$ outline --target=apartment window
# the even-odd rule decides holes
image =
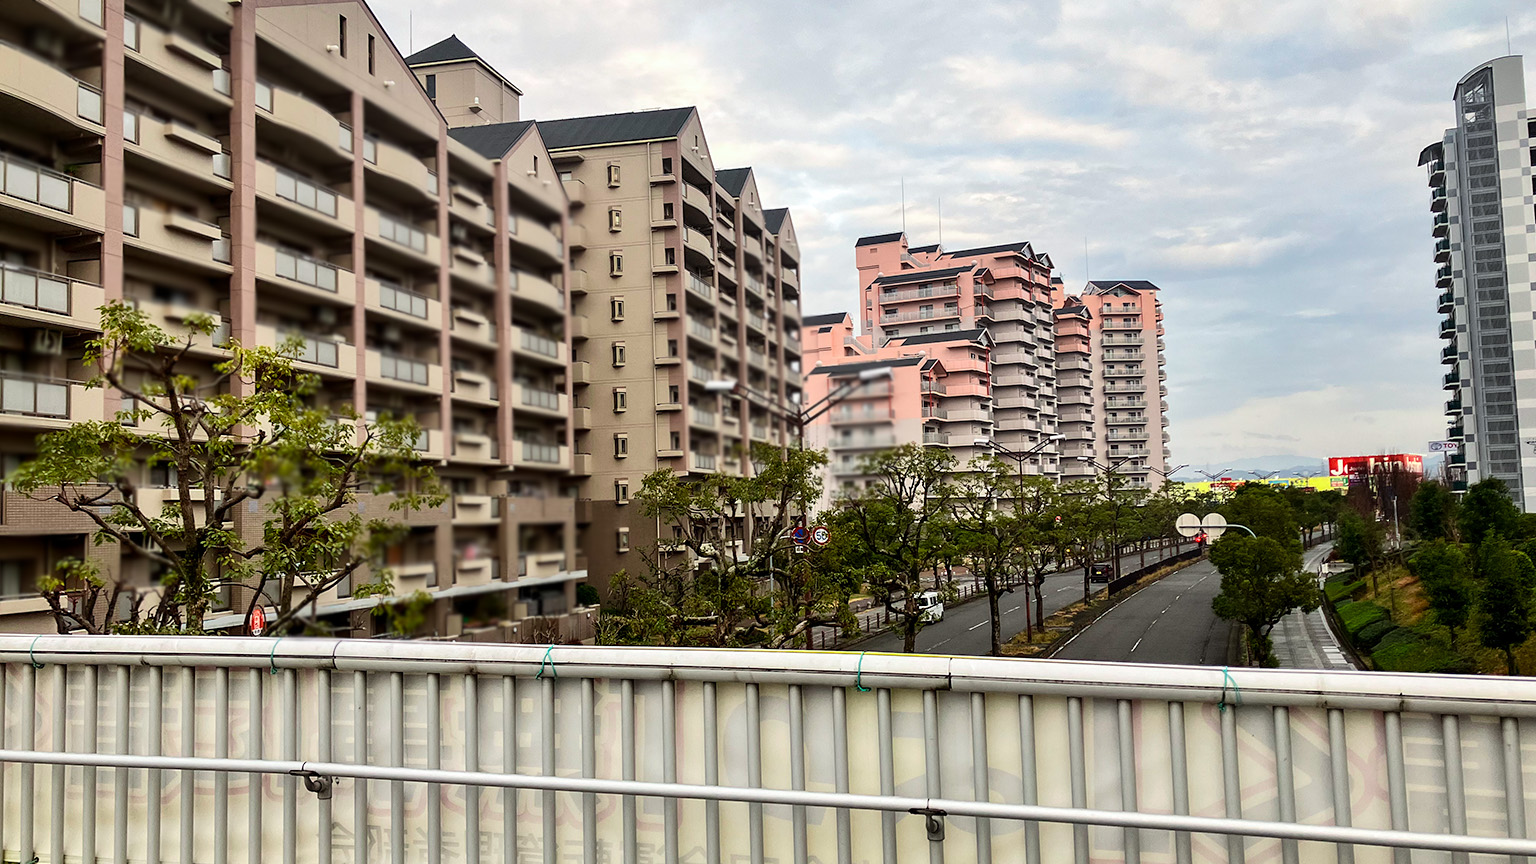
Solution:
[[[534,176],[538,175],[540,170],[539,163],[539,157],[535,155],[532,162],[532,172]]]
[[[664,157],[661,161],[661,173],[664,175],[670,175],[673,171],[673,161],[671,157]]]
[[[669,202],[664,202],[662,217],[665,220],[670,220],[674,219],[674,205]]]
[[[617,531],[617,551],[624,554],[630,550],[630,537],[628,528],[619,528]]]
[[[608,187],[615,188],[620,185],[620,166],[616,163],[611,163],[607,165]]]
[[[627,390],[623,387],[615,387],[613,390],[613,409],[614,413],[622,413],[627,411]]]
[[[376,54],[375,45],[375,35],[369,34],[367,38],[367,53],[368,73],[371,75],[375,74],[375,58]]]
[[[618,433],[613,436],[615,458],[626,458],[628,455],[628,437],[626,433]]]
[[[346,57],[348,52],[347,31],[347,20],[345,16],[338,16],[339,21],[338,36],[338,46],[340,56]]]
[[[614,342],[611,346],[611,352],[612,366],[617,367],[625,366],[626,360],[625,342]]]
[[[435,101],[436,97],[436,74],[429,74],[425,76],[425,88],[429,99]]]
[[[678,357],[678,344],[676,339],[670,339],[667,341],[668,357]]]
[[[15,560],[13,561],[0,561],[0,597],[9,598],[19,597],[36,593],[36,579],[31,573],[31,561]]]
[[[617,322],[623,321],[625,317],[625,302],[623,296],[615,296],[610,299],[610,309],[612,321]]]
[[[680,401],[680,389],[679,385],[669,385],[668,394],[668,402],[675,404]]]
[[[931,326],[920,326],[918,330],[919,334],[925,334],[931,331]]]
[[[622,230],[622,208],[614,207],[609,209],[609,230],[615,232]]]
[[[630,499],[629,492],[629,483],[627,479],[619,479],[615,481],[615,502],[618,504],[628,504]]]
[[[617,277],[623,275],[623,253],[618,250],[610,251],[609,257],[610,275]]]
[[[681,433],[677,431],[671,431],[669,438],[670,449],[674,450],[678,450],[682,449]]]
[[[664,249],[664,263],[669,266],[676,266],[677,262],[676,257],[676,251],[674,248],[668,247]]]

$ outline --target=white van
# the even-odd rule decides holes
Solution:
[[[916,604],[920,614],[920,620],[926,623],[934,623],[942,621],[944,613],[944,605],[936,591],[928,591],[917,595]]]

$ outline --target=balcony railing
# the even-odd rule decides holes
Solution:
[[[69,413],[70,382],[59,379],[20,376],[13,373],[0,373],[0,413],[42,417],[67,418]]]
[[[956,306],[939,309],[930,309],[898,314],[883,314],[881,320],[881,324],[899,323],[913,321],[960,317],[960,309]]]
[[[705,299],[712,299],[714,292],[713,287],[696,275],[690,271],[688,275],[687,284],[688,289]]]
[[[0,190],[6,195],[66,213],[73,212],[73,177],[36,163],[0,152]]]
[[[279,168],[276,171],[276,193],[278,197],[292,202],[302,207],[316,211],[330,217],[336,217],[338,196],[336,192]]]
[[[526,406],[550,410],[559,410],[561,393],[555,391],[545,390],[524,384],[520,389],[522,394],[521,401]]]
[[[382,308],[423,319],[428,318],[428,303],[430,298],[391,283],[380,281],[379,301]]]
[[[66,315],[71,313],[71,294],[70,281],[58,275],[16,265],[0,263],[0,302],[13,306]]]
[[[561,343],[557,341],[532,332],[527,330],[522,330],[521,344],[524,349],[549,357],[558,358]]]
[[[289,332],[281,336],[285,341],[295,335],[302,339],[302,344],[294,357],[296,361],[334,368],[339,367],[339,356],[340,344],[334,340],[302,334],[296,334]]]
[[[893,302],[902,302],[912,300],[939,297],[958,296],[960,292],[957,283],[932,286],[925,286],[914,289],[883,289],[878,301],[882,303]]]
[[[551,464],[558,464],[560,460],[560,447],[556,445],[521,441],[524,459],[531,462]]]
[[[333,265],[298,252],[278,247],[275,252],[275,272],[277,276],[334,293],[338,291],[337,278],[337,268]]]
[[[714,427],[717,423],[717,415],[713,412],[696,407],[691,407],[690,414],[693,423],[707,427]]]
[[[712,341],[715,337],[715,329],[713,324],[689,317],[688,322],[688,329],[691,334],[707,341]]]
[[[425,386],[429,383],[428,370],[428,363],[385,352],[380,352],[380,375],[384,378]]]
[[[420,253],[425,254],[427,246],[425,233],[400,217],[396,217],[381,211],[379,211],[379,233],[382,238]]]
[[[690,379],[701,382],[706,382],[714,379],[714,370],[698,363],[690,361],[688,365]]]

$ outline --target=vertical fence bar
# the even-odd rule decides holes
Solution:
[[[717,685],[712,681],[703,682],[703,709],[704,769],[706,785],[714,786],[719,784],[719,743]],[[706,864],[721,864],[719,801],[705,801],[706,845]]]
[[[281,689],[282,726],[280,740],[282,759],[297,760],[298,716],[296,685],[296,669],[286,668],[281,671]],[[286,776],[281,779],[282,789],[282,807],[283,864],[296,864],[297,850],[297,777]]]
[[[1328,716],[1330,766],[1334,816],[1335,825],[1348,827],[1352,825],[1351,795],[1348,768],[1347,740],[1342,709],[1328,709]],[[1337,864],[1354,864],[1354,846],[1349,844],[1336,844]]]
[[[1038,805],[1038,773],[1032,695],[1020,695],[1018,699],[1020,722],[1021,776],[1021,802],[1027,805]],[[1039,828],[1039,822],[1028,821],[1023,824],[1026,864],[1041,864],[1041,854]]]
[[[1467,833],[1467,825],[1464,774],[1458,715],[1441,715],[1448,830],[1450,834],[1463,835]],[[1468,853],[1453,851],[1451,861],[1455,864],[1467,864]]]
[[[923,690],[923,714],[925,737],[924,747],[925,763],[925,783],[927,796],[933,798],[943,798],[940,760],[937,697],[936,691],[931,690]],[[929,856],[930,864],[943,864],[944,858],[943,842],[939,840],[929,840]]]
[[[20,823],[20,861],[27,862],[35,856],[34,824],[35,820],[35,766],[31,763],[23,763],[20,767],[21,781],[18,788]],[[36,749],[35,717],[37,670],[35,665],[30,664],[23,670],[22,681],[23,687],[20,700],[23,710],[18,712],[20,724],[19,734],[25,750]]]
[[[833,715],[833,763],[835,792],[847,793],[850,787],[846,703],[847,693],[846,688],[836,687],[831,690]],[[851,829],[851,813],[846,809],[838,809],[835,814],[837,838],[838,864],[852,864]]]
[[[1120,782],[1120,806],[1123,811],[1134,812],[1138,810],[1136,759],[1132,718],[1132,703],[1128,700],[1117,700],[1117,729]],[[1123,830],[1125,864],[1140,864],[1139,829],[1127,828]]]
[[[130,718],[131,692],[130,671],[127,666],[116,666],[115,671],[114,704],[114,753],[124,755],[130,752]],[[113,772],[114,792],[114,864],[126,864],[128,852],[128,769],[114,768]]]
[[[1387,711],[1384,715],[1384,730],[1386,741],[1386,749],[1391,825],[1394,830],[1409,830],[1410,821],[1408,810],[1405,766],[1400,713]],[[1411,855],[1409,849],[1393,848],[1394,864],[1411,864]]]
[[[403,673],[395,671],[390,673],[389,684],[389,728],[390,766],[400,767],[404,766]],[[405,864],[404,785],[402,781],[390,781],[390,852],[392,864]]]
[[[189,770],[180,772],[180,809],[179,864],[192,864],[196,826],[195,813],[196,773]],[[189,666],[184,668],[181,676],[183,683],[180,703],[181,753],[187,757],[194,757],[196,753],[196,667]]]
[[[65,785],[65,770],[63,765],[53,766],[51,775],[50,840],[50,854],[53,862],[60,864],[64,861]],[[65,752],[67,748],[67,719],[68,715],[67,668],[64,664],[55,664],[53,688],[52,749],[56,752]]]
[[[800,685],[789,685],[788,718],[790,744],[789,751],[791,786],[792,790],[801,791],[805,790],[805,781],[803,693]],[[791,808],[793,845],[796,864],[807,864],[808,850],[806,811],[803,806],[796,805]]]
[[[247,753],[247,758],[258,759],[263,757],[263,744],[262,699],[264,676],[268,674],[266,670],[252,668],[248,672],[249,687],[247,708],[249,717]],[[248,826],[248,864],[259,864],[261,860],[262,808],[264,792],[264,776],[252,773],[249,777]]]
[[[748,787],[761,789],[761,723],[758,685],[754,683],[746,684]],[[748,804],[749,816],[749,840],[751,864],[764,864],[763,808],[761,804]]]
[[[542,745],[541,769],[544,776],[555,776],[555,727],[554,723],[555,707],[554,678],[542,678],[541,697],[541,723]],[[556,803],[554,790],[544,790],[542,794],[541,812],[543,829],[543,859],[546,864],[556,864],[557,841],[556,826]]]
[[[146,783],[146,864],[159,864],[161,859],[162,783],[162,770],[155,768],[146,769],[145,779]],[[148,683],[147,692],[146,754],[152,756],[162,755],[163,739],[163,669],[159,666],[150,666],[147,671]]]
[[[466,771],[480,771],[479,749],[480,743],[477,675],[471,673],[462,676],[464,727],[464,767]],[[480,811],[482,795],[482,787],[467,785],[464,789],[464,848],[466,864],[480,864]]]
[[[879,750],[880,793],[887,796],[895,794],[893,732],[893,721],[890,689],[879,687],[876,691],[877,705],[877,735]],[[883,864],[898,864],[896,825],[896,814],[883,810],[880,815],[882,823]]]
[[[595,683],[590,677],[581,680],[582,744],[582,777],[587,778],[596,778],[596,738]],[[582,798],[583,860],[596,862],[597,858],[597,828],[596,795],[592,793],[583,793]]]
[[[1238,762],[1238,752],[1236,730],[1236,707],[1223,705],[1218,708],[1221,732],[1225,815],[1229,818],[1242,819],[1241,791]],[[1228,835],[1227,840],[1229,864],[1241,864],[1245,859],[1245,847],[1243,838],[1235,835]]]
[[[1512,838],[1526,838],[1526,829],[1519,720],[1513,717],[1500,717],[1503,752],[1504,781],[1508,827],[1508,836]],[[1511,856],[1511,864],[1525,864],[1529,860],[1527,856]]]
[[[426,677],[427,740],[425,750],[428,770],[437,770],[441,768],[442,739],[441,718],[441,675],[431,672]],[[427,864],[441,864],[442,840],[442,787],[438,784],[427,784],[424,791],[427,821]]]
[[[96,862],[97,816],[97,768],[85,765],[82,769],[82,861],[91,864]],[[84,720],[82,750],[88,753],[99,753],[98,731],[99,719],[98,666],[87,664],[83,669],[83,699],[82,716]],[[0,690],[3,690],[3,666],[0,666]],[[3,701],[0,701],[0,717],[4,716]]]
[[[621,760],[622,780],[636,780],[636,770],[634,682],[630,679],[622,679],[621,684]],[[627,794],[622,801],[622,813],[624,856],[624,864],[638,864],[637,853],[636,798]]]
[[[505,675],[502,679],[502,755],[503,771],[507,773],[517,773],[517,719],[518,707],[515,678]],[[517,820],[518,795],[516,790],[508,788],[502,790],[503,842],[503,864],[516,864],[518,843]]]
[[[675,710],[676,700],[676,681],[664,680],[661,687],[661,707],[662,765],[664,781],[670,783],[676,782],[677,774],[677,731]],[[672,796],[663,800],[664,854],[665,864],[678,864],[678,800]],[[552,859],[548,864],[555,864]]]
[[[214,670],[215,725],[214,738],[214,754],[216,758],[229,758],[230,683],[228,667],[220,666]],[[214,842],[214,864],[227,864],[228,859],[229,793],[229,776],[227,772],[220,771],[214,773],[214,818],[213,822]]]
[[[330,670],[320,669],[315,672],[316,686],[316,753],[319,760],[334,761],[333,700]],[[317,801],[317,864],[332,864],[333,854],[333,815],[332,800],[328,797],[320,797]],[[359,864],[367,859],[359,859]]]
[[[970,699],[972,750],[973,789],[976,801],[991,801],[990,787],[985,695],[979,692],[973,692]],[[976,818],[975,829],[978,864],[990,864],[992,855],[991,821],[987,818]]]
[[[1072,807],[1079,809],[1086,809],[1086,774],[1083,721],[1083,705],[1081,697],[1068,697],[1068,742]],[[1089,837],[1087,825],[1073,825],[1074,858],[1075,864],[1089,864]]]
[[[8,749],[12,746],[6,739],[6,724],[3,718],[9,715],[5,713],[8,701],[7,694],[10,666],[9,664],[0,663],[0,746]],[[0,854],[5,847],[5,820],[2,815],[6,812],[5,805],[5,792],[7,784],[6,774],[9,768],[6,763],[0,762]]]
[[[1178,815],[1189,815],[1189,789],[1184,704],[1176,701],[1168,703],[1170,760],[1172,779],[1173,812]],[[1192,864],[1192,846],[1191,835],[1187,832],[1174,832],[1175,858],[1177,864]]]
[[[363,671],[353,671],[353,759],[358,764],[369,764],[370,741],[368,714],[368,674]],[[368,813],[368,781],[359,778],[354,783],[353,820],[353,864],[364,864],[370,860]]]
[[[1281,822],[1293,823],[1297,821],[1291,730],[1288,709],[1283,706],[1274,706],[1273,717],[1275,744],[1275,763],[1279,817]],[[1286,839],[1281,841],[1282,864],[1299,864],[1299,847],[1297,841]]]

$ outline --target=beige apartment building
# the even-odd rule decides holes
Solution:
[[[1163,315],[1156,285],[1146,281],[1090,281],[1082,292],[1070,295],[1058,280],[1053,280],[1057,303],[1055,328],[1057,381],[1061,428],[1061,468],[1063,480],[1086,479],[1110,467],[1135,486],[1156,489],[1165,481],[1169,466]]]
[[[757,442],[786,446],[798,433],[796,419],[801,398],[799,245],[787,209],[765,209],[751,168],[718,169],[695,108],[681,108],[538,122],[570,201],[572,375],[575,437],[574,474],[580,479],[581,541],[592,583],[602,588],[616,570],[644,568],[639,549],[649,548],[667,528],[642,517],[633,501],[647,475],[661,468],[688,475],[752,473],[749,446]]]
[[[217,313],[222,331],[194,352],[211,369],[226,338],[272,346],[292,332],[304,337],[302,366],[324,378],[323,404],[414,416],[424,429],[418,448],[453,494],[441,509],[409,516],[410,536],[386,554],[400,596],[424,589],[436,598],[425,636],[516,639],[519,618],[569,613],[582,571],[576,552],[576,504],[568,484],[572,458],[566,194],[536,127],[517,121],[517,90],[477,58],[422,51],[416,75],[363,3],[279,0],[12,0],[0,7],[0,190],[0,449],[7,471],[29,456],[39,432],[112,415],[101,391],[83,388],[82,345],[98,328],[97,308],[107,300],[127,299],[173,334],[190,310]],[[147,564],[92,545],[85,520],[6,491],[0,511],[0,630],[49,630],[36,579],[63,557],[88,555],[148,585],[155,576]],[[512,125],[493,136],[453,130],[448,118],[477,113],[471,105],[440,109],[424,81],[436,74],[450,79],[437,96],[473,88],[485,112]],[[342,632],[370,635],[380,624],[343,586],[321,604],[320,619]],[[148,471],[140,482],[140,505],[164,495],[167,478]],[[240,512],[235,527],[249,535],[259,530],[260,513]],[[215,627],[241,626],[233,611],[210,622]]]

